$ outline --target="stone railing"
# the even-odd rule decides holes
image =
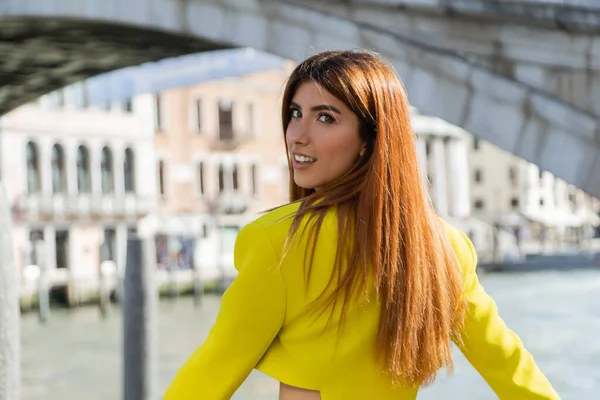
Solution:
[[[85,194],[72,195],[60,194],[47,195],[43,194],[34,194],[21,197],[12,205],[13,215],[24,217],[55,218],[53,217],[76,218],[85,216],[108,217],[139,217],[149,214],[154,210],[156,203],[151,197],[134,194],[103,194],[99,195]]]

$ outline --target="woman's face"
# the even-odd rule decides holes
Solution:
[[[335,180],[347,172],[353,167],[364,150],[364,141],[360,138],[358,117],[341,101],[325,90],[313,81],[308,81],[299,85],[291,101],[290,108],[291,117],[285,136],[293,167],[295,183],[302,188],[319,190],[322,186]]]

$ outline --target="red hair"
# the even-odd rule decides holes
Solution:
[[[463,288],[457,258],[422,184],[410,120],[410,108],[404,87],[392,69],[377,56],[366,52],[343,51],[320,53],[309,58],[297,66],[288,80],[283,97],[282,112],[283,129],[285,133],[290,119],[290,103],[299,85],[307,81],[313,81],[344,103],[358,116],[360,137],[366,142],[366,151],[355,166],[343,176],[318,191],[300,187],[290,178],[290,200],[300,202],[300,208],[294,218],[290,232],[291,237],[295,236],[305,215],[314,221],[312,253],[308,259],[309,274],[321,224],[329,207],[336,207],[338,211],[338,246],[335,269],[339,278],[328,301],[335,306],[342,299],[342,315],[354,294],[364,292],[369,281],[373,282],[381,305],[379,326],[375,350],[394,381],[409,385],[424,385],[433,381],[438,370],[444,366],[452,371],[451,340],[459,340],[466,305],[463,299]],[[293,172],[288,150],[290,177]]]

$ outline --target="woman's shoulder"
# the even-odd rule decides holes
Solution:
[[[262,214],[243,228],[242,231],[255,231],[259,230],[270,239],[272,245],[276,248],[281,247],[288,237],[291,227],[300,207],[300,202],[293,202],[270,210]],[[336,220],[336,213],[333,208],[326,213],[321,229],[330,230],[327,228],[337,226],[331,223]],[[303,231],[308,220],[306,216],[300,222],[299,230]]]
[[[288,233],[295,216],[299,208],[299,203],[290,203],[265,212],[261,214],[242,228],[238,237],[238,241],[242,240],[261,240],[260,236],[268,238],[272,245],[279,247],[277,244],[284,241]]]
[[[253,222],[262,226],[265,228],[271,228],[276,226],[285,225],[290,225],[298,210],[300,206],[300,202],[295,202],[291,203],[288,203],[265,212],[256,218]]]
[[[264,213],[245,225],[238,233],[235,243],[234,252],[235,266],[238,271],[243,263],[241,259],[254,259],[259,258],[264,262],[269,257],[275,256],[271,260],[275,262],[280,261],[281,254],[289,229],[299,206],[298,204],[288,204]]]

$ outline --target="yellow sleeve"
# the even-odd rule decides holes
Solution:
[[[191,356],[178,372],[162,400],[222,400],[230,398],[257,364],[278,333],[284,320],[286,306],[284,284],[278,268],[278,261],[270,241],[263,227],[254,221],[240,231],[236,240],[234,252],[234,264],[239,273],[230,287],[224,293],[218,316],[205,341]]]
[[[461,232],[463,241],[459,238],[455,239],[463,243],[456,243],[457,253],[464,270],[465,292],[468,305],[466,318],[462,336],[463,345],[459,346],[464,355],[485,380],[496,394],[500,400],[527,400],[556,399],[560,398],[544,375],[537,366],[532,356],[525,348],[520,338],[508,328],[498,314],[498,310],[494,301],[484,290],[479,281],[475,270],[477,262],[476,252],[469,238]]]

